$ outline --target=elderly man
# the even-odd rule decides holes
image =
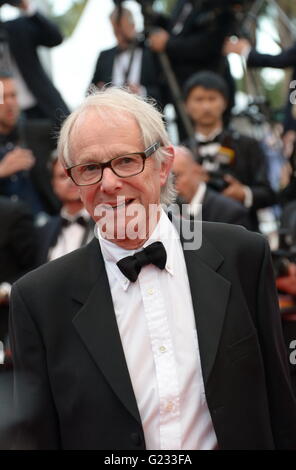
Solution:
[[[79,187],[84,205],[97,224],[97,237],[89,244],[32,272],[14,285],[12,297],[11,332],[15,373],[16,427],[14,447],[62,449],[175,449],[267,449],[296,447],[296,408],[290,385],[267,244],[260,236],[238,227],[212,223],[204,224],[202,248],[183,250],[183,229],[178,231],[160,206],[160,201],[169,202],[173,193],[170,174],[174,153],[158,111],[139,97],[119,89],[109,88],[88,98],[64,123],[59,142],[59,154],[68,174]]]

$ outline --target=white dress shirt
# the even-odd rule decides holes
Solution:
[[[64,255],[69,253],[77,248],[81,247],[85,234],[86,228],[79,224],[80,223],[72,222],[80,216],[89,221],[89,215],[85,209],[83,209],[78,213],[75,214],[75,217],[69,215],[66,211],[62,209],[61,214],[62,217],[65,218],[71,222],[67,227],[63,227],[61,232],[58,238],[56,245],[49,250],[48,260],[53,260]],[[93,231],[91,230],[87,241],[93,237]]]
[[[185,261],[178,233],[163,211],[160,220],[152,235],[143,247],[160,240],[164,245],[167,253],[167,261],[164,271],[152,265],[143,267],[135,283],[131,283],[121,272],[115,263],[122,258],[134,254],[135,250],[126,250],[103,238],[97,233],[100,243],[110,285],[114,308],[124,352],[142,423],[147,450],[214,449],[218,445],[205,397],[195,320]]]
[[[141,78],[141,74],[143,53],[143,49],[138,47],[132,51],[128,49],[116,55],[114,62],[112,74],[112,83],[117,86],[122,86],[126,84],[126,80],[130,84],[136,85],[140,86],[140,96],[147,96],[147,92],[146,88],[142,86],[140,82]],[[126,76],[131,58],[132,52],[133,54],[132,61],[129,72],[127,78]]]

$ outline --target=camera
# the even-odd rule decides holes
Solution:
[[[209,179],[207,182],[207,186],[216,191],[217,192],[221,192],[225,190],[229,185],[229,183],[224,179],[225,173],[225,172],[217,170],[218,171],[210,171],[212,170],[208,171]]]

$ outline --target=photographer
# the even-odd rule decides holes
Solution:
[[[189,79],[185,86],[184,92],[186,108],[195,128],[196,141],[198,148],[199,161],[207,172],[208,176],[207,184],[224,195],[236,200],[249,209],[252,222],[252,230],[258,230],[258,224],[256,210],[261,208],[270,206],[275,203],[275,195],[267,179],[265,156],[260,146],[256,140],[225,128],[223,124],[223,114],[227,108],[228,94],[227,84],[222,78],[212,72],[200,72]]]
[[[233,27],[234,19],[232,12],[219,3],[220,8],[213,8],[210,1],[197,2],[193,0],[177,0],[171,16],[167,22],[166,29],[160,28],[150,33],[149,38],[149,44],[151,49],[156,52],[166,52],[170,60],[180,86],[182,87],[187,79],[195,72],[205,69],[214,71],[220,74],[227,80],[231,96],[234,92],[234,82],[232,78],[227,60],[222,53],[222,48],[225,37],[229,35]]]
[[[296,42],[291,46],[282,50],[279,54],[274,55],[261,53],[251,46],[251,44],[246,38],[235,39],[237,40],[229,39],[225,40],[223,51],[225,55],[232,53],[245,57],[247,66],[253,68],[265,67],[278,68],[286,68],[293,67],[293,71],[292,80],[290,84],[290,89],[296,89],[291,85],[295,84],[296,76]],[[284,133],[283,138],[284,150],[287,157],[291,155],[296,138],[296,126],[295,103],[292,103],[292,91],[287,102],[285,111],[284,126]]]
[[[138,40],[134,19],[131,11],[126,8],[120,8],[116,7],[110,15],[110,19],[117,42],[117,46],[101,52],[97,61],[94,74],[91,83],[100,88],[107,84],[111,84],[119,86],[127,85],[132,92],[145,96],[149,96],[161,102],[161,93],[159,85],[160,77],[160,69],[156,59],[156,55],[149,50],[143,43]]]
[[[1,39],[7,44],[10,58],[12,73],[15,77],[19,94],[20,104],[22,110],[28,118],[47,118],[58,124],[59,124],[69,112],[68,107],[44,70],[37,53],[38,46],[53,47],[60,45],[63,39],[57,27],[36,10],[29,0],[9,1],[5,2],[1,0],[0,6],[6,3],[16,6],[25,14],[16,19],[1,23]],[[2,61],[8,60],[2,57]]]
[[[3,102],[0,106],[0,194],[9,197],[14,200],[21,200],[27,204],[35,215],[44,212],[51,214],[56,213],[59,209],[60,204],[53,192],[50,181],[50,176],[47,167],[47,160],[55,144],[51,136],[51,122],[47,120],[20,120],[20,110],[15,81],[9,73],[0,72],[0,77],[3,93]]]

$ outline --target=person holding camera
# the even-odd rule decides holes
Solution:
[[[207,184],[218,192],[239,202],[249,209],[252,223],[252,229],[257,230],[258,224],[256,210],[275,204],[276,198],[268,180],[265,156],[259,144],[256,140],[225,128],[223,122],[223,114],[227,108],[228,96],[228,90],[226,82],[218,75],[210,71],[205,71],[194,75],[185,83],[184,92],[186,109],[194,125],[198,157],[199,161],[207,172]]]
[[[191,150],[184,146],[175,146],[175,156],[173,164],[173,171],[175,179],[175,185],[178,195],[178,202],[181,204],[186,203],[187,214],[182,214],[191,218],[195,218],[201,216],[203,221],[230,223],[244,226],[249,229],[250,225],[248,210],[232,198],[226,197],[208,187],[206,183],[207,175],[205,171],[201,165],[195,161],[194,156]]]
[[[112,84],[118,86],[128,86],[131,91],[142,96],[149,96],[161,103],[160,76],[160,72],[159,65],[156,59],[156,55],[146,47],[143,41],[139,41],[135,27],[135,22],[131,11],[124,7],[120,8],[116,7],[110,15],[110,19],[117,42],[117,46],[103,51],[99,55],[91,83],[100,89],[107,84]]]
[[[28,118],[46,118],[59,125],[64,118],[69,114],[69,109],[58,91],[46,73],[42,65],[38,56],[38,47],[43,46],[51,48],[57,46],[62,42],[63,38],[57,26],[42,15],[29,0],[9,1],[0,1],[0,6],[6,3],[10,4],[19,8],[24,15],[16,19],[3,22],[0,25],[2,32],[3,39],[8,47],[8,58],[2,57],[2,61],[10,62],[11,67],[11,71],[16,80],[17,88],[19,96],[21,109]]]

